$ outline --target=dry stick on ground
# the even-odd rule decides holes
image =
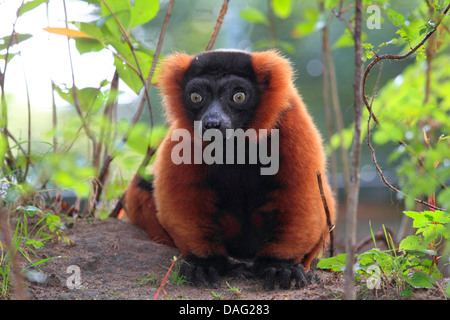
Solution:
[[[221,26],[223,22],[224,17],[228,9],[228,6],[229,0],[224,0],[223,4],[222,5],[221,10],[217,19],[216,25],[212,34],[209,42],[205,49],[205,51],[210,51],[213,47],[215,42]]]
[[[330,243],[329,252],[330,258],[334,256],[335,247],[334,240],[334,233],[335,225],[331,223],[333,222],[331,220],[330,213],[325,194],[323,187],[323,185],[320,170],[319,172],[318,170],[317,175],[319,190],[321,195],[322,201],[326,215],[328,230],[328,231],[330,235]],[[325,236],[324,239],[325,241]]]
[[[157,292],[154,297],[154,300],[157,300],[159,294],[161,290],[165,284],[168,277],[170,273],[176,262],[180,259],[181,259],[182,255],[181,255],[177,257],[174,256],[173,259],[171,259],[172,262],[166,274],[157,291]]]
[[[400,55],[395,55],[387,54],[376,57],[367,67],[364,73],[362,83],[363,100],[365,105],[369,112],[368,124],[367,143],[370,150],[373,162],[383,182],[392,190],[397,193],[401,194],[406,197],[409,197],[400,190],[396,188],[388,181],[384,175],[382,170],[378,164],[376,158],[375,151],[370,141],[370,122],[372,118],[379,127],[380,123],[379,121],[373,112],[372,106],[368,101],[365,94],[365,87],[367,78],[370,72],[374,65],[381,61],[386,59],[393,60],[401,60],[405,59],[418,50],[435,32],[442,21],[443,17],[434,25],[433,30],[429,31],[421,41],[414,47],[404,54]],[[429,203],[420,199],[414,199],[416,202],[429,207],[435,210],[444,210]],[[450,9],[450,3],[443,12],[443,16],[447,15],[447,14]],[[399,141],[399,144],[406,145],[404,141]]]
[[[354,31],[355,49],[355,59],[354,90],[354,130],[353,143],[351,153],[352,166],[349,190],[347,198],[346,231],[346,251],[347,255],[346,262],[346,268],[344,273],[345,281],[345,294],[347,300],[355,300],[355,293],[353,279],[353,267],[356,238],[356,220],[358,203],[359,189],[359,168],[361,145],[361,131],[362,109],[362,95],[361,86],[363,61],[362,56],[361,36],[362,32],[362,0],[356,0],[355,13],[355,27]]]

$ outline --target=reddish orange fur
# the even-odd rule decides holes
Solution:
[[[280,128],[280,167],[275,179],[284,187],[281,191],[274,191],[270,196],[271,200],[260,211],[278,210],[279,236],[277,242],[270,242],[258,252],[258,256],[268,256],[300,262],[308,269],[312,260],[321,249],[327,228],[326,217],[317,181],[317,171],[326,174],[326,163],[320,135],[293,84],[293,75],[290,63],[275,51],[252,53],[252,63],[259,82],[269,84],[262,93],[261,102],[252,123],[254,130]],[[180,142],[170,140],[172,131],[179,128],[187,129],[192,132],[192,125],[185,115],[184,106],[181,100],[181,89],[179,84],[193,57],[185,54],[175,54],[165,60],[162,66],[163,71],[158,83],[164,97],[164,103],[170,127],[169,133],[159,148],[154,166],[154,195],[157,208],[157,219],[184,255],[192,253],[199,257],[207,257],[213,255],[226,255],[226,251],[219,240],[214,241],[214,234],[207,234],[208,241],[205,241],[205,230],[214,230],[215,226],[212,217],[215,211],[215,194],[204,186],[206,170],[203,165],[185,164],[175,165],[171,160],[171,149]],[[141,208],[139,215],[145,216],[150,211],[145,211],[143,203],[150,199],[132,187],[127,192],[127,212]],[[334,222],[335,201],[328,183],[323,181],[325,193],[331,213],[331,218]],[[137,218],[138,214],[133,213],[135,223],[147,229],[154,227],[154,219]],[[231,218],[221,222],[223,227],[236,225]],[[256,224],[260,218],[258,212],[251,213]],[[140,197],[139,204],[132,208],[131,203]]]
[[[145,230],[148,236],[155,242],[170,246],[175,247],[172,239],[162,227],[157,219],[156,214],[157,211],[152,194],[145,190],[138,187],[137,184],[140,178],[141,177],[135,176],[128,187],[126,191],[123,203],[126,204],[124,208],[131,223],[136,225]]]

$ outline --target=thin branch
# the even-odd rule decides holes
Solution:
[[[406,197],[409,197],[400,190],[396,188],[388,181],[384,175],[382,170],[378,164],[376,160],[375,151],[370,141],[370,122],[372,118],[379,127],[380,123],[373,112],[372,107],[372,103],[368,102],[365,92],[366,81],[369,74],[372,68],[379,62],[386,59],[393,60],[401,60],[405,59],[417,51],[420,47],[424,45],[429,38],[435,33],[438,27],[442,23],[443,17],[434,25],[433,30],[429,31],[425,36],[416,46],[412,48],[407,52],[401,55],[397,55],[387,54],[376,57],[367,67],[363,75],[362,86],[362,98],[365,105],[369,112],[368,125],[368,135],[367,144],[371,152],[373,162],[383,182],[392,190],[397,193],[401,194]],[[429,207],[436,210],[444,210],[423,200],[419,199],[414,199],[416,202]],[[450,3],[443,12],[443,16],[448,15],[447,14],[450,9]],[[399,141],[399,144],[406,145],[404,141]]]
[[[442,19],[437,22],[432,30],[428,32],[425,36],[416,46],[412,48],[407,52],[401,55],[383,54],[385,55],[378,56],[368,65],[364,73],[363,78],[362,86],[363,90],[363,100],[365,105],[370,113],[371,113],[374,120],[378,125],[379,122],[373,113],[369,103],[367,100],[365,93],[365,87],[367,78],[370,72],[374,65],[381,61],[386,59],[393,60],[401,60],[405,59],[418,50],[431,36],[436,31],[442,20]],[[443,12],[444,17],[450,9],[450,3]]]
[[[356,222],[358,202],[359,192],[359,168],[361,144],[361,131],[362,109],[362,93],[361,86],[363,61],[362,56],[361,36],[362,32],[362,0],[356,0],[355,13],[355,27],[354,31],[355,49],[355,59],[354,90],[354,130],[353,143],[351,152],[352,168],[349,192],[347,197],[346,234],[346,254],[347,252],[345,275],[345,297],[350,300],[355,300],[355,295],[353,275],[353,264],[356,240]]]
[[[322,176],[321,178],[321,173],[319,170],[317,173],[318,184],[320,193],[322,200],[323,205],[326,215],[328,230],[328,231],[330,235],[330,242],[329,253],[330,257],[334,257],[335,247],[335,243],[334,245],[335,239],[334,232],[335,226],[332,222],[330,213],[325,194],[323,187]]]
[[[229,0],[224,0],[222,5],[221,10],[217,19],[216,25],[212,34],[209,42],[205,49],[205,51],[211,51],[213,47],[220,29],[223,22],[224,17],[228,9],[228,6]]]
[[[337,11],[333,9],[332,10],[332,11],[336,18],[337,18],[344,22],[347,26],[347,28],[350,32],[354,41],[355,38],[355,33],[353,30],[353,28],[350,21],[346,19],[343,15],[348,12],[348,11],[354,7],[353,4],[350,4],[347,8],[343,9],[343,0],[340,0],[339,5],[339,10]]]

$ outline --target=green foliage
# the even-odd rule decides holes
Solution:
[[[275,14],[278,17],[284,19],[290,16],[292,11],[293,5],[293,0],[272,0],[271,4]]]
[[[119,80],[105,80],[94,87],[79,87],[63,83],[54,85],[54,91],[74,109],[67,111],[58,111],[54,116],[59,122],[57,126],[49,130],[47,137],[57,144],[46,142],[49,146],[46,151],[37,153],[33,147],[36,143],[31,135],[26,140],[11,144],[2,132],[0,143],[0,160],[8,164],[2,167],[2,188],[7,187],[7,197],[2,200],[12,204],[15,196],[26,196],[35,192],[41,192],[49,189],[71,189],[81,198],[96,197],[92,185],[101,173],[102,166],[109,157],[114,157],[115,162],[110,165],[108,184],[103,185],[105,199],[115,199],[122,194],[127,182],[136,171],[146,154],[149,145],[155,146],[159,143],[166,132],[165,128],[149,128],[148,124],[130,124],[129,120],[118,120],[117,115],[117,99],[121,93],[118,88]],[[142,92],[153,62],[154,52],[135,39],[132,29],[147,23],[156,17],[160,7],[158,0],[113,0],[85,0],[92,6],[98,7],[93,14],[97,17],[91,22],[68,21],[68,28],[46,28],[46,31],[73,38],[80,54],[105,50],[112,52],[118,78],[137,94]],[[0,52],[7,51],[9,59],[15,56],[14,46],[29,39],[32,35],[15,33],[13,38],[7,36],[0,39]],[[18,11],[17,19],[25,19],[24,13],[32,10],[49,1],[35,0],[24,3]],[[2,91],[2,119],[7,119],[8,101]],[[2,120],[2,128],[8,124]],[[80,33],[72,33],[77,28]],[[0,77],[5,82],[6,77]],[[120,166],[125,166],[123,172]],[[28,144],[32,147],[27,150]]]
[[[0,275],[1,287],[0,297],[9,298],[11,288],[12,270],[12,265],[14,257],[18,254],[22,255],[28,262],[30,266],[23,268],[22,271],[39,265],[58,257],[51,257],[40,259],[34,251],[42,248],[46,242],[53,240],[58,241],[64,241],[69,244],[70,240],[61,233],[65,228],[60,217],[50,212],[46,212],[34,206],[20,206],[16,208],[13,221],[15,226],[9,249],[1,240],[0,243]],[[39,259],[34,263],[35,258]]]
[[[394,149],[388,159],[390,163],[396,163],[396,171],[399,178],[399,184],[404,192],[410,196],[405,199],[408,207],[412,207],[414,198],[419,198],[423,195],[437,194],[437,201],[441,206],[450,207],[450,200],[448,189],[441,190],[442,183],[450,179],[450,166],[448,162],[450,158],[450,140],[448,136],[450,129],[450,101],[446,93],[450,88],[450,82],[446,79],[450,78],[450,70],[446,68],[435,68],[429,83],[428,101],[424,102],[427,78],[422,62],[418,61],[405,69],[404,73],[383,87],[373,106],[380,123],[373,135],[373,142],[380,145],[404,142],[399,148]],[[449,55],[440,55],[433,60],[433,65],[447,66],[450,62]]]
[[[153,62],[154,52],[148,49],[140,42],[136,40],[131,32],[132,29],[140,25],[147,23],[155,17],[159,9],[159,0],[145,0],[135,1],[132,7],[130,0],[125,0],[115,1],[110,0],[106,1],[100,1],[101,15],[98,19],[90,23],[78,22],[73,22],[80,30],[92,38],[76,38],[77,48],[80,53],[90,52],[105,49],[109,50],[113,49],[114,57],[114,63],[120,77],[132,90],[138,94],[143,87],[143,81],[148,75]],[[124,41],[125,37],[128,41]]]
[[[64,240],[67,244],[69,241],[62,233],[66,228],[62,222],[61,217],[49,211],[45,212],[34,206],[20,206],[15,210],[19,213],[18,224],[20,227],[21,236],[24,241],[24,244],[30,249],[41,249],[45,243],[51,240],[55,240],[57,241]],[[32,223],[33,227],[28,231],[28,222],[30,218],[35,218]]]
[[[254,23],[268,24],[268,21],[266,17],[259,9],[255,8],[250,8],[248,9],[242,10],[240,14],[243,19],[249,22]]]
[[[393,242],[389,235],[385,231],[386,241],[389,245],[389,250],[382,250],[376,247],[375,239],[373,239],[375,248],[362,253],[355,256],[354,271],[360,276],[371,289],[372,280],[382,282],[386,285],[391,283],[395,283],[399,293],[403,295],[407,295],[411,293],[411,288],[431,288],[435,283],[436,279],[442,279],[442,273],[437,269],[438,251],[446,241],[450,240],[450,213],[441,211],[427,211],[423,212],[405,211],[404,214],[410,217],[414,220],[414,226],[417,230],[415,235],[411,235],[402,240],[398,248],[394,247]],[[334,271],[344,271],[346,262],[346,254],[342,254],[337,256],[320,260],[317,266],[322,269],[330,269]]]

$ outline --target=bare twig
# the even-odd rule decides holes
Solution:
[[[347,25],[347,29],[349,30],[351,34],[353,39],[355,39],[355,33],[353,30],[353,28],[350,21],[343,16],[346,13],[351,9],[353,8],[353,5],[351,3],[347,8],[343,9],[343,0],[340,0],[339,4],[339,8],[338,11],[332,9],[332,11],[336,17],[342,21]]]
[[[213,47],[215,42],[221,26],[223,22],[224,17],[228,9],[228,6],[229,0],[224,0],[222,5],[221,10],[217,19],[216,25],[212,34],[209,42],[205,49],[205,51],[210,51]]]
[[[323,185],[320,171],[318,171],[317,174],[318,183],[319,189],[321,196],[323,205],[326,215],[328,230],[328,231],[330,235],[330,242],[329,253],[330,257],[334,257],[335,248],[334,239],[335,241],[334,233],[335,225],[332,223],[329,208],[327,202],[327,201],[323,187]]]

